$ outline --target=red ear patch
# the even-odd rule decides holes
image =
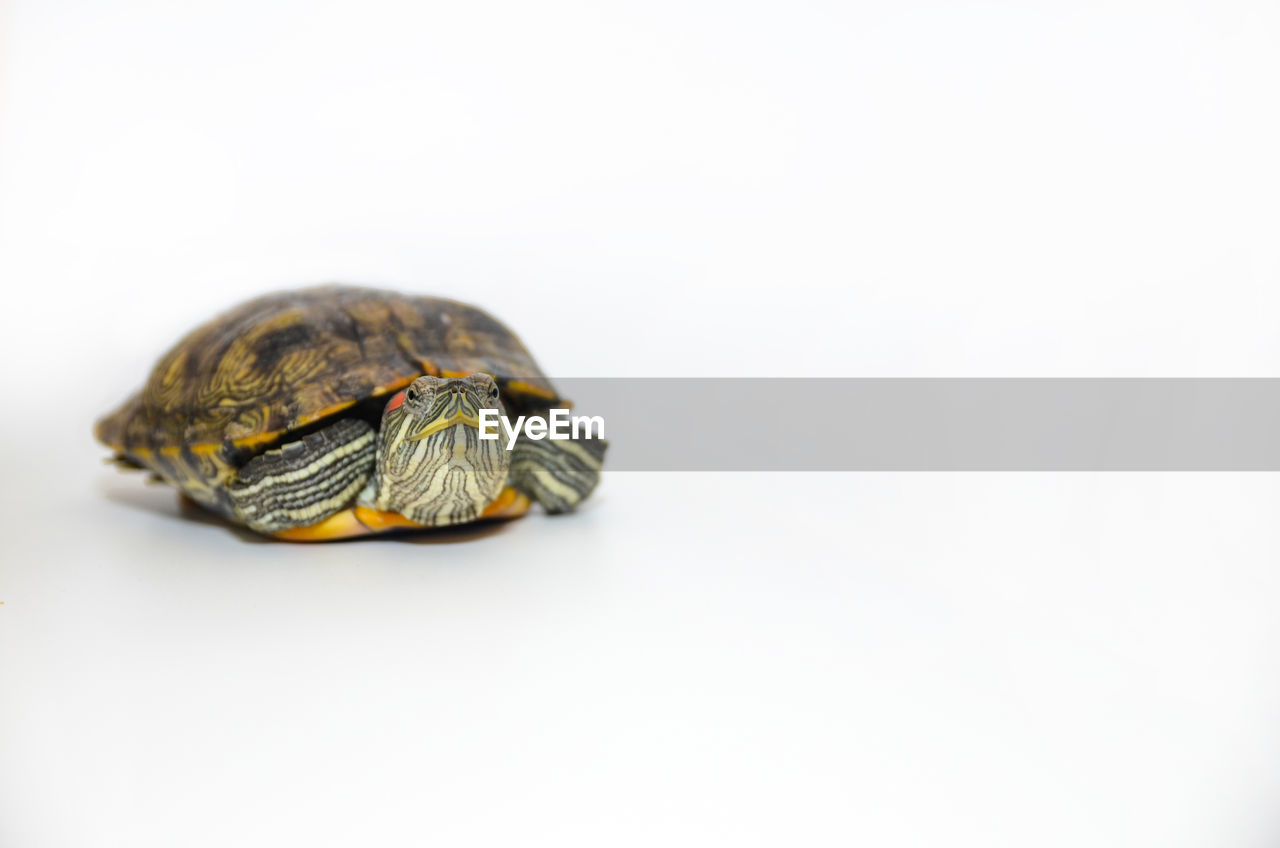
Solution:
[[[406,390],[402,390],[392,397],[386,406],[384,412],[388,412],[398,408],[403,404]]]

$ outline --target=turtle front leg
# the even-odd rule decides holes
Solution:
[[[293,529],[317,524],[349,507],[374,473],[376,458],[376,430],[365,421],[352,418],[340,420],[329,426],[253,458],[238,473],[236,478],[227,487],[237,518],[256,531],[274,535]]]
[[[508,481],[511,486],[541,504],[547,512],[552,514],[570,511],[593,491],[599,481],[604,455],[609,443],[601,438],[544,439],[534,440],[522,435],[514,446]]]

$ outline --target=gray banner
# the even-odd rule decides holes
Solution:
[[[561,394],[574,400],[574,414],[603,416],[610,446],[607,470],[1146,471],[1280,470],[1280,379],[556,379]]]

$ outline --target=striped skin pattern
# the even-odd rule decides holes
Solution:
[[[362,495],[361,501],[379,510],[396,512],[417,523],[435,527],[471,522],[498,496],[507,479],[511,457],[498,440],[479,440],[479,430],[462,418],[476,419],[481,408],[501,409],[496,384],[486,375],[473,375],[464,380],[441,380],[430,376],[418,379],[407,389],[402,403],[398,397],[389,402],[383,416],[373,491]],[[456,423],[422,436],[441,423],[452,421]]]
[[[342,419],[332,425],[274,450],[268,451],[250,460],[227,488],[237,518],[256,531],[268,533],[314,524],[349,506],[375,471],[376,433],[368,423],[358,419]]]
[[[562,440],[532,440],[522,435],[514,447],[510,471],[511,485],[542,505],[548,513],[561,513],[571,510],[594,490],[599,481],[604,455],[608,445],[607,440],[582,438]]]

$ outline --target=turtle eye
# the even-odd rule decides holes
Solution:
[[[405,398],[408,403],[416,405],[421,399],[421,394],[416,388],[410,387],[406,392]]]

